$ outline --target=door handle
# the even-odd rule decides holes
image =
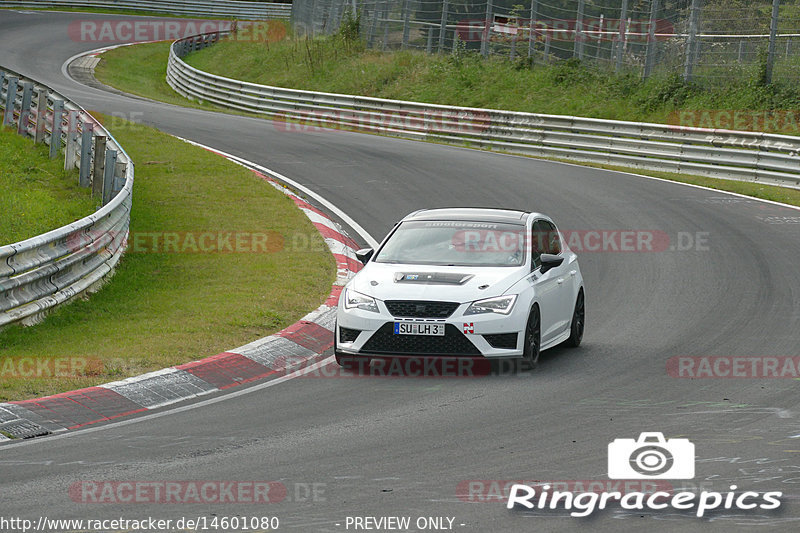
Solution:
[[[564,280],[563,278],[558,278],[557,281],[558,284],[562,284]]]
[[[570,274],[572,277],[576,276],[577,272],[576,270],[572,270],[571,269]]]

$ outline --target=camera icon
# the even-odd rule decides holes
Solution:
[[[657,432],[642,432],[637,439],[616,439],[608,445],[608,475],[610,479],[693,479],[695,472],[695,446],[687,439],[673,439],[665,440],[663,433]]]

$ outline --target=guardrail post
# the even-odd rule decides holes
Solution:
[[[106,205],[113,197],[113,182],[116,169],[117,155],[117,150],[106,149],[105,154],[102,194],[102,205]]]
[[[107,141],[107,137],[104,135],[94,135],[94,163],[91,182],[92,188],[92,196],[96,198],[98,197],[102,197],[103,189],[103,182],[105,166],[105,156]]]
[[[65,170],[70,170],[76,166],[77,154],[77,132],[78,116],[75,111],[69,110],[67,114],[68,124],[67,129],[65,153],[65,162],[64,166]]]
[[[656,17],[659,6],[658,0],[651,0],[651,7],[648,32],[646,53],[643,78],[648,78],[651,74],[656,55],[657,43],[655,36]]]
[[[115,171],[113,180],[112,193],[111,197],[113,198],[124,187],[127,168],[127,164],[125,162],[117,160],[115,167]]]
[[[53,111],[51,128],[50,149],[49,155],[52,160],[57,156],[58,152],[61,148],[61,142],[62,122],[64,107],[64,100],[54,100],[53,107]]]
[[[47,98],[47,90],[41,88],[37,91],[36,106],[37,111],[36,116],[36,123],[34,141],[37,144],[41,143],[45,141],[46,132]]]
[[[91,186],[91,160],[92,140],[94,124],[90,122],[86,122],[83,126],[80,155],[80,162],[79,185],[87,188]]]
[[[31,111],[33,88],[33,84],[29,82],[20,83],[23,88],[23,95],[20,110],[20,114],[17,132],[20,135],[27,136],[27,131],[28,129]]]
[[[627,37],[627,26],[626,21],[628,5],[628,0],[622,0],[621,12],[619,22],[619,35],[616,43],[615,56],[616,61],[615,66],[615,72],[619,73],[622,69],[623,53]]]
[[[19,78],[11,76],[7,78],[8,82],[5,106],[2,125],[7,126],[13,126],[14,116],[14,112],[16,101],[16,95]]]

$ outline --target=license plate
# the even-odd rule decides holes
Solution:
[[[405,335],[439,336],[445,336],[445,324],[439,324],[417,323],[405,322],[396,322],[394,325],[394,334]]]

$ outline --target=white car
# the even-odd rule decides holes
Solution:
[[[539,213],[483,208],[448,208],[416,211],[398,222],[376,251],[369,249],[359,250],[356,255],[366,266],[345,286],[338,303],[334,344],[335,358],[340,365],[349,366],[360,358],[379,357],[448,357],[523,358],[535,366],[541,351],[565,342],[571,346],[578,346],[582,340],[585,314],[583,281],[576,255],[563,242],[551,218]]]

